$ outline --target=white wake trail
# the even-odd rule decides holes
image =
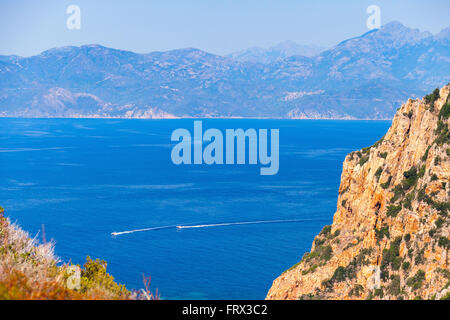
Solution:
[[[138,232],[142,232],[158,230],[165,229],[173,228],[177,227],[173,225],[171,226],[152,227],[150,228],[138,229],[126,231],[118,232],[112,232],[111,235],[114,236],[122,235],[126,234],[130,234]]]
[[[113,236],[117,236],[126,234],[130,234],[138,232],[154,231],[157,230],[175,228],[179,230],[184,229],[204,228],[229,226],[240,225],[264,224],[279,223],[299,222],[320,221],[325,221],[325,219],[289,219],[285,220],[269,220],[255,221],[237,222],[233,222],[212,224],[190,225],[178,225],[155,227],[140,229],[118,232],[112,232],[111,235]]]
[[[177,229],[201,228],[226,226],[241,225],[262,224],[279,223],[298,222],[311,221],[315,221],[317,220],[299,219],[291,219],[289,220],[267,220],[259,221],[239,222],[235,222],[225,223],[213,224],[193,225],[181,226],[177,226]]]

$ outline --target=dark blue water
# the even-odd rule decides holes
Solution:
[[[175,128],[193,129],[193,120],[138,120],[56,119],[46,120],[0,119],[0,203],[6,210],[8,216],[34,235],[45,225],[46,238],[56,240],[56,253],[63,261],[83,264],[87,255],[108,261],[108,272],[130,288],[142,288],[142,274],[152,275],[152,289],[158,288],[164,299],[263,299],[276,276],[300,260],[305,251],[309,251],[313,238],[325,224],[330,224],[335,210],[342,164],[347,153],[371,145],[385,134],[391,122],[373,121],[226,120],[203,120],[203,128],[280,128],[280,171],[276,176],[260,176],[259,165],[191,166],[175,166],[170,159],[171,146],[170,135]],[[233,225],[179,230],[171,228],[111,237],[111,232],[172,225],[208,224],[282,219],[301,219],[307,221],[266,224]]]

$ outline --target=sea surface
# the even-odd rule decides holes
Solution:
[[[263,299],[275,278],[298,261],[311,246],[314,236],[327,224],[331,223],[336,206],[343,159],[349,152],[372,145],[384,135],[390,125],[390,121],[355,121],[203,119],[203,129],[263,128],[280,130],[280,169],[276,176],[260,176],[260,165],[173,165],[170,155],[173,144],[169,139],[173,130],[183,128],[193,131],[193,120],[37,119],[4,119],[0,120],[0,202],[10,219],[35,236],[56,241],[56,253],[62,261],[83,264],[88,256],[108,261],[108,272],[129,288],[142,289],[142,274],[152,277],[152,290],[157,289],[163,299]],[[149,228],[155,229],[112,236],[112,232],[130,231]],[[178,225],[204,227],[176,229]]]

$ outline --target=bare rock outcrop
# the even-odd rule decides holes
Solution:
[[[337,209],[331,226],[326,226],[315,239],[310,253],[306,253],[301,261],[276,279],[268,294],[267,299],[438,299],[449,298],[449,282],[450,272],[448,257],[450,233],[448,212],[450,207],[450,175],[449,146],[450,84],[419,100],[409,100],[398,110],[386,135],[371,147],[349,154],[344,161]]]

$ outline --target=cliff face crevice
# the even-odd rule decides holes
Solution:
[[[300,262],[276,279],[268,294],[266,299],[416,299],[440,299],[449,296],[449,280],[450,270],[448,265],[450,188],[449,133],[450,86],[448,85],[419,100],[409,100],[398,110],[386,135],[371,147],[349,154],[344,161],[337,209],[331,226],[326,226],[313,242],[311,252],[306,254]]]

